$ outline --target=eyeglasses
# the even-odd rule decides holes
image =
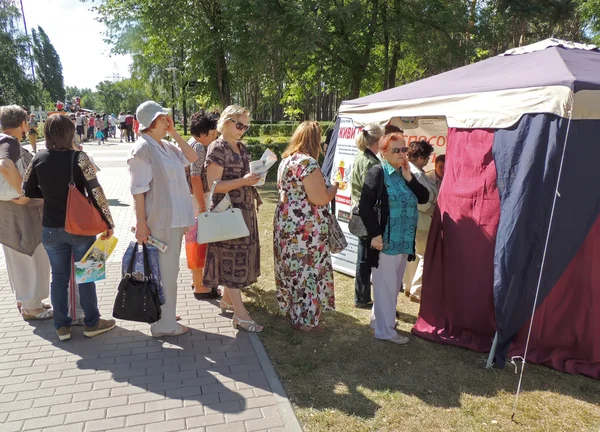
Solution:
[[[250,127],[250,125],[246,125],[240,122],[237,122],[233,119],[230,118],[226,120],[228,120],[234,123],[237,130],[242,131],[247,131]]]
[[[404,147],[400,148],[391,148],[390,152],[393,154],[406,153],[408,152],[409,148],[407,147]]]

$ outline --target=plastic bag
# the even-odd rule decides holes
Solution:
[[[196,219],[195,225],[186,233],[185,238],[185,243],[187,262],[189,270],[194,270],[204,268],[206,256],[207,248],[207,244],[198,244],[196,238],[197,240],[197,234],[198,228]]]
[[[132,241],[129,245],[124,254],[122,261],[122,277],[124,277],[126,273],[132,255],[135,254],[135,260],[132,273],[132,277],[137,280],[144,280],[144,273],[143,250],[139,244],[135,241]],[[161,306],[165,303],[165,299],[160,272],[158,257],[159,252],[158,249],[151,245],[146,245],[147,247],[149,263],[150,265],[151,277],[156,283],[158,290],[158,294]]]

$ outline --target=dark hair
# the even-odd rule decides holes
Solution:
[[[445,154],[444,154],[437,156],[435,160],[436,165],[438,162],[445,163]]]
[[[190,132],[193,136],[197,136],[206,135],[211,131],[217,129],[217,120],[213,116],[202,111],[195,113],[191,116],[190,125]]]
[[[422,140],[417,142],[410,142],[409,147],[408,155],[409,159],[415,159],[420,157],[425,158],[429,158],[433,152],[434,149],[433,146],[426,141]]]
[[[385,126],[384,130],[384,134],[386,135],[392,133],[403,133],[404,131],[400,128],[394,125],[390,124],[389,124]]]
[[[66,116],[59,114],[53,114],[47,118],[44,124],[44,134],[46,142],[46,148],[50,150],[70,150],[74,149],[75,124]]]

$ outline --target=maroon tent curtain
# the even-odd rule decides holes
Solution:
[[[496,182],[496,170],[492,155],[494,130],[464,130],[450,128],[448,132],[448,141],[446,153],[446,169],[429,237],[425,259],[425,268],[420,313],[412,332],[416,335],[435,342],[455,345],[483,352],[490,350],[495,331],[495,319],[493,293],[493,270],[495,238],[499,220],[500,206]]]
[[[581,374],[600,379],[600,242],[600,218],[598,218],[579,251],[548,296],[536,311],[527,359],[531,363],[547,365],[555,369],[575,374]],[[529,321],[520,331],[509,351],[509,356],[523,356],[529,324]]]

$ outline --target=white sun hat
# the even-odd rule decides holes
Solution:
[[[136,116],[139,123],[139,130],[143,130],[148,128],[155,119],[160,115],[165,115],[170,113],[170,110],[164,108],[159,104],[153,101],[146,101],[139,106],[136,111]]]

